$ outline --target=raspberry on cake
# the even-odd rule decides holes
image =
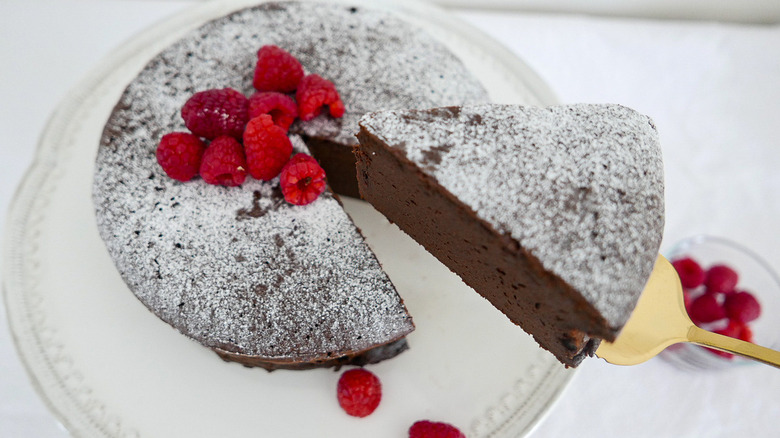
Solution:
[[[205,145],[201,139],[191,133],[179,132],[175,132],[164,135],[161,139],[156,151],[157,162],[170,178],[184,182],[188,181],[195,177],[198,173],[202,158],[205,149]]]
[[[213,140],[209,145],[203,155],[200,168],[200,175],[206,183],[227,186],[239,186],[244,183],[247,173],[247,166],[245,157],[243,147],[235,138],[228,136],[220,136]]]
[[[197,92],[185,103],[181,110],[181,115],[188,129],[195,135],[209,139],[214,139],[219,136],[226,135],[241,139],[245,126],[248,121],[248,109],[249,101],[242,93],[230,88],[213,89]]]
[[[276,92],[257,92],[250,97],[249,102],[249,118],[251,119],[264,114],[270,115],[276,125],[287,131],[298,115],[296,102],[290,96]]]
[[[280,180],[280,184],[284,197],[289,203],[297,205],[306,205],[316,200],[325,189],[326,185],[326,176],[324,171],[314,158],[304,153],[298,153],[290,160],[281,171]]]
[[[277,91],[286,93],[295,91],[304,75],[303,68],[301,64],[296,58],[286,51],[275,45],[265,45],[258,50],[257,55],[257,61],[254,75],[253,84],[254,88],[260,91]]]
[[[328,107],[330,115],[335,118],[339,118],[343,116],[345,111],[344,105],[333,83],[316,74],[311,74],[304,77],[301,81],[296,92],[296,99],[298,103],[298,110],[300,118],[304,121],[308,121],[319,115],[323,107]]]
[[[251,176],[257,179],[268,181],[278,176],[284,166],[290,158],[293,148],[285,130],[275,124],[271,116],[266,113],[254,118],[247,124],[243,139],[247,162]]]
[[[392,111],[370,114],[361,120],[356,151],[360,191],[364,198],[422,245],[565,364],[573,367],[595,350],[599,339],[614,340],[635,306],[654,265],[662,237],[664,212],[662,163],[657,131],[649,118],[619,105],[577,105],[541,108],[506,105],[479,105],[425,110]]]

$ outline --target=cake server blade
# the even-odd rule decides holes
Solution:
[[[688,342],[735,354],[780,368],[780,352],[748,342],[704,330],[693,323],[686,312],[683,297],[683,290],[677,272],[667,259],[659,254],[650,277],[630,318],[614,342],[602,341],[595,354],[610,363],[620,365],[635,365],[646,361],[655,356],[667,347],[675,343]]]

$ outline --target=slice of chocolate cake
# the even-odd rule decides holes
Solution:
[[[249,179],[240,187],[216,187],[197,179],[183,183],[168,178],[155,160],[155,151],[163,134],[186,130],[179,111],[194,92],[231,87],[248,96],[254,92],[252,80],[259,47],[276,44],[298,58],[307,74],[316,73],[334,82],[347,111],[336,120],[324,114],[308,122],[295,122],[290,131],[298,149],[311,151],[326,170],[329,186],[338,194],[357,195],[353,147],[359,119],[366,111],[487,101],[487,93],[455,55],[425,31],[389,11],[334,3],[300,2],[266,2],[205,23],[154,57],[128,86],[106,124],[97,155],[93,195],[99,232],[120,274],[136,296],[158,317],[227,359],[270,369],[361,364],[389,358],[406,348],[404,336],[414,329],[412,321],[389,279],[332,192],[327,191],[313,203],[303,207],[288,205],[282,197],[278,178],[266,183]]]
[[[599,339],[613,340],[631,313],[650,274],[660,246],[664,222],[663,171],[657,131],[649,118],[621,105],[578,105],[542,108],[501,105],[483,105],[374,113],[362,118],[357,149],[359,186],[362,196],[428,250],[569,367],[575,366],[596,348]]]

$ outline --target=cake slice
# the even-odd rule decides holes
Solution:
[[[374,113],[362,117],[356,150],[360,194],[510,318],[567,366],[575,366],[596,349],[599,339],[613,340],[630,315],[651,272],[660,246],[664,222],[663,171],[657,131],[649,118],[621,105],[577,105],[543,108],[502,105],[482,105]]]

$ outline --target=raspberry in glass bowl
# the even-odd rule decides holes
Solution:
[[[683,286],[686,310],[694,323],[704,329],[774,349],[780,351],[780,322],[776,317],[780,311],[780,278],[766,261],[747,247],[723,238],[701,235],[682,240],[664,254],[678,272]],[[727,353],[687,343],[671,345],[660,356],[682,368],[695,370],[708,369],[723,369],[755,362]]]

